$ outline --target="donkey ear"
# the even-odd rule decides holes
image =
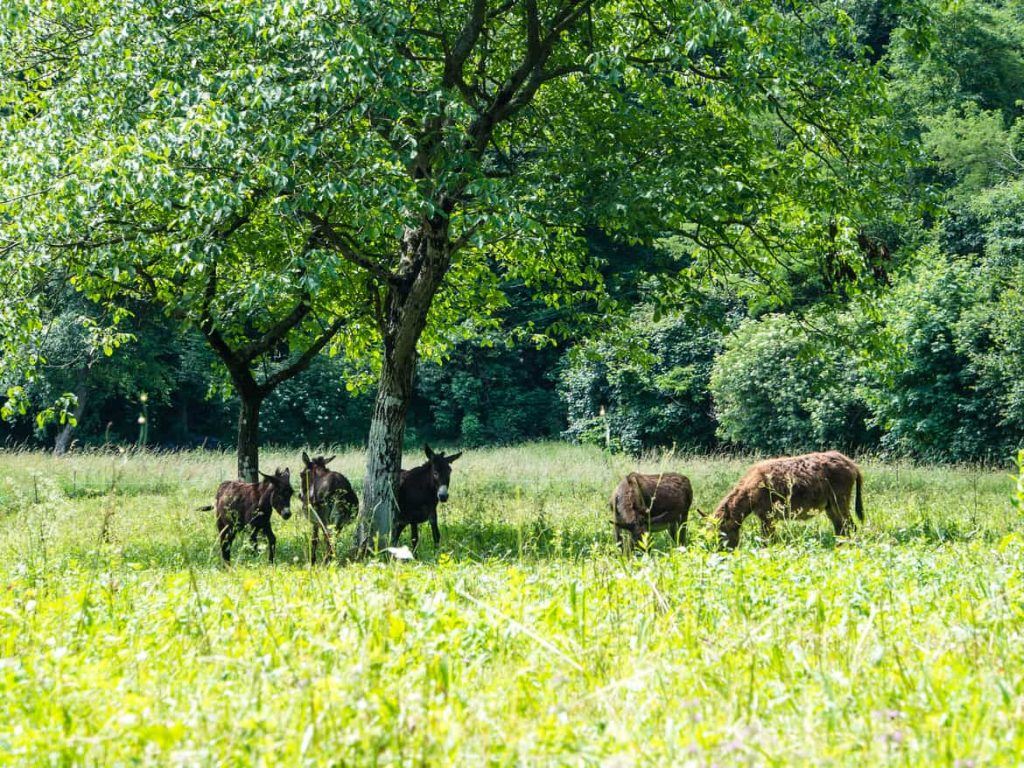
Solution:
[[[309,457],[305,451],[303,451],[301,457],[305,465],[308,467],[310,466],[311,462]]]
[[[463,452],[461,451],[457,453],[446,457],[446,459],[449,464],[452,463],[462,456]]]
[[[430,448],[429,444],[424,444],[424,450],[427,457],[431,459],[435,456],[434,451]]]
[[[332,461],[336,458],[336,455],[333,455],[323,460],[323,464],[326,465]]]
[[[266,474],[267,473],[259,472],[259,476],[260,475],[266,480],[271,481],[275,479],[275,476]]]

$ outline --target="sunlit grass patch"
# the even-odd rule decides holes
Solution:
[[[66,493],[68,473],[107,470],[112,457],[73,457],[61,462],[38,454],[0,455],[0,494],[0,723],[0,760],[18,764],[401,764],[812,765],[1016,763],[1022,753],[1024,551],[1005,473],[887,466],[865,461],[867,524],[848,540],[836,542],[826,521],[788,524],[769,542],[751,525],[737,553],[720,553],[692,519],[689,548],[675,549],[659,534],[649,554],[623,558],[614,548],[607,504],[614,480],[634,462],[569,445],[468,452],[453,477],[451,502],[441,508],[442,544],[422,542],[416,563],[365,563],[309,568],[307,521],[276,519],[280,565],[268,567],[264,554],[239,549],[235,568],[220,566],[212,513],[197,512],[234,461],[224,454],[122,457],[121,477],[147,490],[87,496]],[[682,471],[693,479],[698,504],[708,511],[742,471],[745,461],[653,456],[638,467]],[[360,488],[361,456],[347,451],[336,461]],[[296,463],[293,455],[274,452],[264,465]],[[148,483],[161,475],[177,479],[170,491]]]

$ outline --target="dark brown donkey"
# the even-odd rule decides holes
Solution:
[[[268,541],[269,561],[274,562],[276,546],[276,538],[271,527],[272,510],[276,510],[284,520],[291,517],[290,503],[293,492],[290,482],[290,471],[286,467],[283,471],[279,469],[272,475],[260,473],[264,479],[256,484],[239,481],[226,481],[218,487],[215,505],[200,508],[206,510],[215,509],[222,557],[225,563],[230,563],[231,546],[237,533],[247,527],[251,528],[250,542],[256,546],[258,534],[262,532]]]
[[[392,546],[396,545],[402,532],[407,525],[411,526],[412,548],[417,548],[419,539],[418,526],[426,521],[430,523],[435,548],[440,543],[440,534],[437,518],[437,506],[439,502],[447,502],[451,472],[451,464],[461,456],[462,452],[448,456],[432,451],[428,444],[424,448],[428,461],[422,465],[409,470],[402,470],[397,494],[398,512],[392,534]]]
[[[322,526],[333,525],[337,534],[345,523],[352,519],[358,510],[358,498],[348,479],[341,473],[327,469],[327,466],[336,456],[327,457],[319,456],[311,459],[304,451],[301,456],[305,466],[301,474],[301,494],[312,510],[311,564],[316,562],[320,530]],[[323,532],[326,540],[326,547],[330,553],[331,547],[326,527]]]
[[[729,548],[737,547],[742,522],[750,513],[759,516],[765,537],[772,535],[776,521],[782,519],[808,519],[816,511],[825,509],[837,536],[845,535],[853,529],[853,519],[850,513],[851,498],[856,490],[855,510],[863,522],[862,475],[856,463],[836,450],[767,460],[753,465],[718,506],[711,517],[717,521],[720,540]]]
[[[689,480],[685,476],[675,473],[647,474],[629,473],[618,485],[612,495],[611,502],[617,539],[625,552],[648,531],[668,530],[674,543],[684,544],[689,510],[693,499],[693,491]]]

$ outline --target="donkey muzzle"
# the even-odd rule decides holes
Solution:
[[[283,519],[288,520],[291,516],[291,512],[290,507],[285,507],[280,513]]]
[[[445,485],[439,487],[437,493],[437,499],[442,502],[446,502],[448,499],[448,487]]]

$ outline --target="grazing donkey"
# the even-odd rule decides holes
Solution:
[[[440,534],[437,518],[437,506],[439,502],[446,502],[448,498],[451,466],[462,454],[461,452],[448,456],[432,451],[428,444],[424,448],[428,461],[423,465],[401,472],[397,494],[398,512],[392,532],[392,546],[396,546],[402,532],[407,525],[411,525],[412,549],[416,549],[419,540],[418,525],[429,521],[435,547],[440,543]]]
[[[816,511],[825,509],[838,537],[847,534],[853,529],[853,519],[850,513],[851,497],[856,487],[856,514],[864,521],[862,498],[862,475],[858,467],[851,459],[836,451],[765,460],[754,465],[719,504],[712,516],[717,522],[720,539],[725,546],[733,548],[738,544],[741,525],[747,515],[756,514],[760,519],[764,536],[772,535],[775,522],[780,519],[808,519]]]
[[[687,519],[693,496],[691,484],[687,477],[676,473],[642,474],[633,472],[628,474],[618,485],[612,494],[611,503],[617,540],[625,553],[648,531],[668,530],[674,543],[684,545]]]
[[[267,537],[270,563],[275,562],[276,538],[271,527],[271,514],[274,509],[286,520],[291,516],[290,503],[293,492],[290,482],[290,472],[286,467],[282,472],[279,468],[274,475],[261,474],[264,479],[260,482],[250,483],[239,481],[226,481],[219,486],[215,505],[200,508],[204,510],[215,509],[222,556],[225,563],[230,563],[231,546],[236,534],[247,526],[252,530],[250,541],[255,547],[260,531]]]
[[[311,517],[312,521],[311,563],[315,563],[321,526],[334,525],[336,532],[340,532],[341,527],[353,518],[358,509],[358,498],[348,479],[341,473],[326,469],[328,465],[336,456],[327,457],[319,456],[311,459],[304,450],[302,457],[305,467],[301,473],[301,491],[303,500],[309,503],[313,513]],[[324,534],[328,551],[331,547],[326,527]]]

